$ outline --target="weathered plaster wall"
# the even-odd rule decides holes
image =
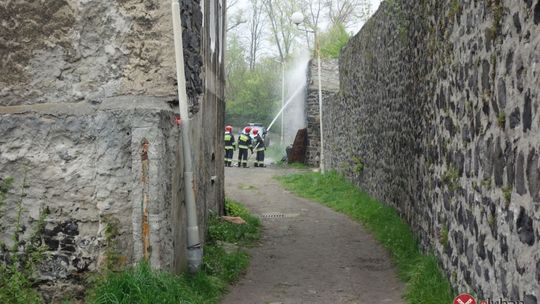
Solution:
[[[176,79],[174,64],[174,52],[171,29],[170,1],[152,0],[145,1],[125,0],[113,2],[100,0],[83,1],[77,0],[51,0],[45,4],[34,1],[6,1],[0,5],[0,33],[0,61],[2,68],[0,79],[0,105],[32,104],[38,103],[90,101],[96,103],[108,97],[128,95],[171,96],[175,89]],[[186,63],[192,73],[187,73],[189,95],[193,98],[202,92],[202,80],[200,76],[202,61],[201,52],[201,36],[191,35],[189,29],[200,34],[202,25],[202,12],[198,1],[183,0],[183,24],[188,30],[185,34]]]
[[[178,112],[172,26],[170,1],[155,0],[89,1],[69,0],[65,1],[48,1],[46,7],[33,1],[10,1],[0,4],[0,49],[0,178],[13,177],[15,182],[4,207],[6,216],[1,219],[6,230],[1,232],[0,237],[10,245],[20,190],[24,183],[23,224],[28,235],[42,208],[50,209],[42,242],[47,245],[46,260],[40,275],[47,302],[54,300],[58,293],[72,291],[78,296],[86,273],[105,266],[112,256],[116,265],[135,263],[147,254],[153,266],[178,272],[185,268],[185,209],[183,191],[180,133],[185,130],[175,124],[174,114]],[[188,95],[191,101],[193,153],[195,165],[196,195],[203,239],[208,209],[221,211],[223,207],[223,49],[224,4],[220,1],[181,0],[182,21]]]
[[[413,227],[425,249],[434,248],[456,291],[474,291],[481,297],[520,299],[528,303],[537,303],[540,298],[540,169],[539,165],[540,137],[539,95],[540,91],[540,1],[421,1],[384,1],[377,13],[343,50],[340,60],[340,93],[324,104],[326,166],[342,172],[372,195],[395,207]]]

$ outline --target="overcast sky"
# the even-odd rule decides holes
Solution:
[[[371,6],[371,14],[374,14],[378,8],[382,0],[370,0]],[[355,29],[354,28],[355,32],[358,32],[358,29],[359,31],[362,25],[360,25],[359,28]]]
[[[230,16],[241,10],[245,11],[249,6],[249,0],[240,0],[232,9],[232,11],[228,14],[230,18]],[[239,38],[243,40],[247,39],[247,35],[248,31],[247,24],[243,24],[234,30],[237,34],[240,33]],[[275,50],[269,46],[268,42],[262,41],[263,46],[260,52],[262,56],[275,54]],[[374,14],[383,0],[368,0],[371,4],[371,14]],[[359,31],[363,25],[363,23],[359,23],[356,27],[350,27],[349,30],[353,35]],[[319,27],[323,30],[326,28],[327,24],[322,19]]]
[[[247,0],[240,0],[238,4],[234,7],[233,11],[240,10],[242,10],[248,7],[249,5],[249,1]],[[378,8],[380,4],[383,0],[369,0],[369,1],[371,4],[371,12],[372,14],[375,13]],[[357,28],[352,28],[351,30],[355,33],[359,31],[363,24],[359,24]]]

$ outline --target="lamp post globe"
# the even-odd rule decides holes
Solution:
[[[304,16],[301,12],[297,11],[291,15],[291,21],[298,26],[300,24],[304,21]]]

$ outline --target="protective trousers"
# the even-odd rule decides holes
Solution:
[[[260,150],[259,149],[256,153],[256,158],[255,167],[264,167],[264,158],[265,156],[264,149]]]
[[[233,147],[226,147],[225,150],[225,166],[230,167],[232,166],[233,155],[234,151],[233,152]]]
[[[240,148],[239,149],[238,162],[238,166],[241,167],[247,167],[248,151],[248,149]]]

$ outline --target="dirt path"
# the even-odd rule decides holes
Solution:
[[[287,173],[287,170],[248,168],[250,169],[226,168],[226,196],[247,204],[248,208],[258,215],[262,215],[263,235],[260,246],[250,250],[252,261],[246,275],[231,291],[224,299],[224,304],[251,303],[281,303],[285,304],[312,303],[404,303],[401,297],[404,287],[397,277],[388,255],[384,250],[371,236],[366,233],[364,228],[344,215],[335,212],[319,204],[297,197],[282,189],[273,176]]]

